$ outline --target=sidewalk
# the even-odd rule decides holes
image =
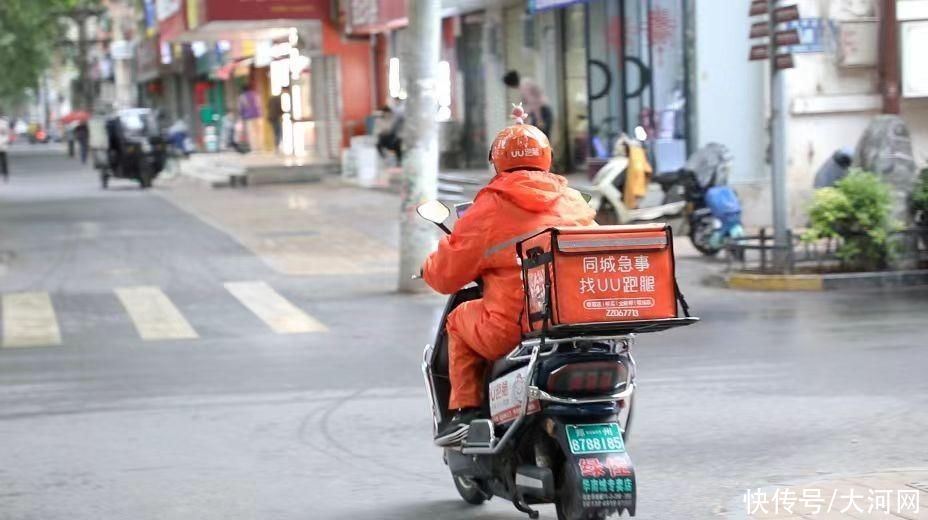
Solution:
[[[362,188],[345,182],[334,176],[326,176],[318,183],[271,185],[241,190],[213,190],[204,187],[203,183],[185,176],[158,183],[158,193],[170,202],[231,236],[279,273],[290,275],[318,275],[395,273],[398,265],[399,223],[400,197],[392,191]],[[676,237],[674,246],[678,259],[702,258],[685,237]]]
[[[316,159],[288,157],[271,153],[254,153],[242,154],[232,151],[212,153],[198,153],[180,161],[180,174],[194,179],[211,187],[269,184],[303,182],[317,182],[324,176],[338,173],[339,167],[337,162]]]

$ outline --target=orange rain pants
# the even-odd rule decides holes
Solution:
[[[524,295],[519,263],[515,247],[518,242],[549,227],[593,224],[595,214],[579,193],[567,187],[565,178],[548,172],[536,171],[517,171],[497,175],[476,197],[473,205],[456,223],[452,234],[442,239],[437,250],[430,255],[423,266],[423,276],[426,282],[439,293],[450,294],[481,277],[485,288],[482,299],[466,302],[452,312],[448,320],[450,378],[452,386],[449,409],[481,407],[483,399],[483,384],[487,363],[501,358],[517,345],[521,338]]]

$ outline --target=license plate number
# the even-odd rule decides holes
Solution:
[[[617,453],[625,452],[625,448],[621,430],[618,424],[614,423],[566,425],[566,433],[572,454]]]

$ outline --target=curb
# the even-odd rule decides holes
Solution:
[[[740,273],[733,273],[726,276],[721,276],[723,285],[732,289],[762,291],[812,291],[835,290],[880,289],[919,286],[928,286],[928,270],[907,270],[905,271],[872,272],[828,274],[783,275],[781,274],[771,275]],[[717,279],[709,281],[712,286],[717,284]]]

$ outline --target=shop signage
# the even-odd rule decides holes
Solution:
[[[222,20],[227,21],[279,19],[322,19],[327,16],[329,7],[329,0],[205,0],[206,16],[208,21]]]
[[[906,21],[901,25],[902,91],[902,95],[907,98],[928,97],[928,69],[924,63],[924,51],[928,46],[928,20],[921,21]]]
[[[798,21],[790,22],[785,26],[789,29],[794,29],[798,31],[800,39],[799,43],[791,46],[790,50],[794,53],[816,53],[824,51],[824,41],[825,29],[828,28],[833,32],[837,32],[837,24],[818,17],[802,18]]]
[[[111,42],[109,50],[111,58],[115,60],[128,60],[133,58],[133,42],[125,40],[115,40]]]
[[[149,37],[140,41],[136,48],[136,59],[137,75],[138,81],[143,82],[149,81],[158,77],[159,73],[159,64],[160,60],[158,42],[157,38]]]
[[[529,12],[533,13],[551,9],[560,8],[579,3],[586,3],[587,0],[529,0],[528,5]]]
[[[180,11],[182,0],[156,0],[156,12],[158,21],[162,21],[172,16]]]

